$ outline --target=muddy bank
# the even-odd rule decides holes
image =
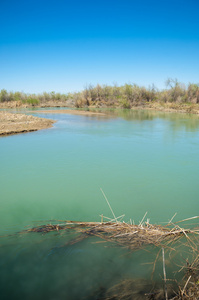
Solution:
[[[97,115],[96,116],[100,115],[102,116],[106,116],[106,114],[105,113],[97,112],[88,111],[80,110],[74,110],[66,109],[64,110],[44,110],[38,111],[40,110],[33,112],[36,113],[41,113],[60,114],[64,114],[81,115],[89,116],[93,116]]]
[[[167,112],[187,113],[194,114],[199,114],[199,104],[197,103],[186,103],[166,102],[166,103],[155,101],[150,101],[148,102],[132,103],[132,107],[128,110],[135,109],[146,109]],[[51,100],[49,101],[42,102],[38,105],[34,105],[26,103],[22,103],[22,101],[18,101],[0,102],[0,109],[21,108],[30,108],[34,107],[41,108],[58,107],[69,108],[76,108],[75,104],[73,100],[62,101],[56,100]],[[116,104],[111,106],[101,102],[97,101],[92,105],[86,106],[87,107],[83,106],[80,108],[84,109],[107,108],[122,108],[120,105]],[[75,112],[72,110],[67,110],[63,109],[60,113],[76,114],[84,114],[80,112]],[[91,115],[88,111],[86,113]]]
[[[47,119],[35,117],[30,115],[19,114],[15,114],[2,111],[1,113],[0,111],[0,136],[2,136],[20,133],[35,131],[52,127],[53,123],[55,123],[55,121]]]
[[[168,103],[156,102],[144,102],[142,103],[135,103],[129,108],[125,108],[125,110],[130,110],[128,111],[135,110],[149,110],[165,112],[185,113],[192,114],[199,114],[199,104],[190,103],[190,104],[175,103],[171,103],[167,102]],[[114,108],[124,109],[124,108],[118,105],[114,106],[108,106],[96,104],[97,105],[89,106],[89,108]]]
[[[168,103],[150,102],[149,103],[145,103],[144,105],[137,108],[143,109],[147,109],[160,111],[167,112],[186,113],[195,114],[199,114],[199,104],[190,103],[192,104]]]

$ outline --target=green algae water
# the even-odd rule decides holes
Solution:
[[[199,116],[192,115],[144,111],[118,111],[102,116],[90,116],[48,113],[35,113],[36,116],[53,119],[57,121],[51,129],[0,138],[0,279],[1,299],[97,299],[97,291],[101,287],[109,287],[118,280],[131,276],[141,278],[145,277],[149,278],[151,274],[151,266],[147,264],[156,258],[156,250],[150,252],[138,251],[130,255],[127,250],[102,244],[94,243],[96,239],[89,239],[77,244],[64,247],[70,236],[64,232],[51,233],[43,235],[38,233],[20,234],[24,229],[61,220],[88,221],[100,221],[102,215],[112,218],[111,212],[100,190],[103,189],[117,217],[125,213],[124,221],[131,220],[138,224],[146,212],[151,223],[167,222],[176,213],[175,221],[198,215],[199,175]]]

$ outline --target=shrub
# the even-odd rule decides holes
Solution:
[[[120,100],[120,104],[122,108],[126,109],[130,109],[131,108],[131,104],[130,104],[129,100],[122,98],[124,99]]]
[[[9,95],[7,91],[4,89],[2,89],[0,93],[0,102],[3,102],[11,100],[9,99]]]
[[[26,98],[26,103],[27,103],[33,106],[39,105],[40,103],[39,99],[31,98],[27,99]]]

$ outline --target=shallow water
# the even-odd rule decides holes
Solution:
[[[177,212],[176,220],[198,215],[199,141],[199,117],[191,115],[145,111],[119,111],[109,112],[108,116],[79,116],[79,115],[35,113],[35,115],[57,120],[53,128],[39,131],[0,138],[0,197],[1,201],[0,218],[0,235],[11,234],[21,231],[27,226],[33,226],[50,222],[49,220],[65,220],[100,221],[100,213],[111,218],[111,212],[100,190],[102,187],[117,217],[125,213],[125,221],[131,219],[138,223],[146,212],[151,223],[167,222]],[[89,295],[100,286],[108,286],[117,280],[131,275],[139,277],[150,277],[151,265],[142,265],[139,263],[154,261],[156,252],[149,254],[139,251],[129,256],[128,251],[120,248],[105,248],[103,244],[94,244],[92,239],[67,247],[61,247],[69,237],[64,234],[55,233],[44,235],[33,233],[29,234],[0,238],[0,287],[4,299],[80,299]]]

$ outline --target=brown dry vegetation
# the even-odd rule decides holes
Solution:
[[[162,285],[153,286],[150,281],[133,279],[125,279],[108,289],[101,289],[88,299],[115,300],[127,300],[125,299],[140,300],[144,299],[153,300],[189,300],[187,299],[195,300],[199,299],[199,250],[198,246],[199,236],[199,231],[198,227],[192,228],[184,228],[179,225],[183,222],[199,218],[195,217],[173,223],[171,219],[169,223],[164,226],[150,224],[148,221],[144,222],[146,214],[138,226],[131,223],[126,223],[121,221],[123,216],[114,219],[107,222],[103,222],[104,216],[100,222],[79,222],[58,220],[61,223],[43,225],[25,230],[19,234],[33,232],[46,234],[53,231],[57,232],[62,231],[79,233],[80,234],[60,247],[66,247],[71,244],[78,243],[87,238],[96,237],[102,239],[104,243],[110,243],[116,246],[120,246],[126,248],[132,252],[136,250],[143,249],[150,245],[158,249],[158,253],[154,262],[152,276],[156,269],[156,264],[162,262],[163,268],[163,272],[162,276],[163,280]],[[176,254],[182,259],[181,247],[189,254],[187,259],[180,264],[176,264],[179,268],[178,272],[184,273],[183,279],[179,282],[170,279],[166,277],[166,271],[168,260],[166,264],[164,253],[172,260],[168,263],[175,263],[177,260]],[[172,259],[172,253],[174,253],[174,262]],[[95,298],[98,293],[99,298]]]
[[[49,93],[44,92],[43,94],[26,94],[18,92],[8,92],[5,90],[1,90],[0,95],[0,108],[6,108],[20,106],[30,107],[34,106],[41,107],[74,107],[78,108],[91,107],[115,107],[128,109],[136,107],[143,108],[149,108],[158,110],[183,112],[192,113],[199,113],[199,84],[191,84],[185,85],[179,82],[175,79],[168,79],[166,82],[166,89],[159,90],[153,85],[148,88],[134,84],[126,84],[122,86],[118,86],[98,85],[95,86],[89,85],[82,92],[62,94],[53,92]]]

